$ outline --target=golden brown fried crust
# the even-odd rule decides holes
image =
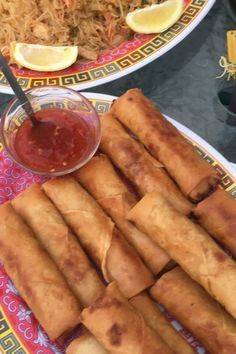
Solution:
[[[201,225],[215,238],[220,242],[224,244],[233,254],[236,258],[236,201],[227,193],[223,190],[218,188],[217,190],[206,199],[198,204],[194,211],[194,213]]]
[[[157,108],[153,105],[151,101],[142,94],[140,90],[135,89],[131,89],[116,100],[112,107],[112,113],[128,128],[134,133],[153,155],[163,163],[169,173],[179,186],[184,194],[192,200],[196,202],[205,197],[214,186],[218,183],[219,179],[216,170],[201,157],[190,143],[186,141],[180,133],[171,123],[167,121]]]
[[[230,354],[236,352],[236,321],[214,300],[195,282],[186,274],[178,267],[164,275],[159,279],[151,290],[151,294],[153,298],[163,304],[168,310],[171,313],[203,344],[210,353],[216,354],[220,353],[225,354]]]

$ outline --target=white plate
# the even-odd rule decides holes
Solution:
[[[7,275],[2,266],[0,265],[0,352],[8,354],[16,353],[23,354],[60,354],[65,353],[59,349],[56,344],[49,341],[45,333],[38,324],[31,312],[22,300]],[[167,117],[179,130],[198,150],[211,164],[221,172],[222,178],[222,187],[236,199],[236,171],[226,159],[205,141],[186,127],[171,118]],[[42,179],[20,168],[10,160],[1,148],[0,144],[0,204],[12,198],[33,182],[43,181]],[[102,113],[108,110],[115,97],[106,95],[91,93],[85,93],[84,95],[91,100],[98,112]],[[199,354],[205,353],[204,349],[186,332],[179,323],[172,318],[169,319],[176,328],[195,348]]]
[[[106,83],[124,76],[146,65],[166,53],[188,36],[193,30],[202,20],[208,13],[216,0],[185,0],[186,5],[180,19],[169,29],[161,34],[153,35],[135,35],[134,39],[124,43],[118,48],[108,51],[95,62],[84,64],[76,64],[60,72],[48,73],[37,72],[25,69],[14,69],[15,74],[20,84],[24,90],[37,86],[48,85],[54,86],[56,85],[67,86],[79,90],[85,89]],[[5,93],[12,93],[10,88],[2,73],[0,71],[0,92]]]

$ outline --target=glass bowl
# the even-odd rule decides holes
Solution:
[[[88,128],[88,144],[82,157],[79,158],[74,165],[70,166],[61,165],[60,168],[48,170],[37,168],[25,163],[19,156],[15,148],[15,140],[17,132],[24,121],[29,119],[18,99],[14,98],[9,104],[3,113],[0,125],[0,131],[3,145],[11,158],[21,166],[30,171],[37,174],[47,176],[61,176],[72,172],[78,169],[88,162],[95,153],[100,142],[101,136],[100,120],[92,104],[82,95],[74,90],[58,86],[39,86],[41,87],[30,89],[25,92],[30,101],[35,113],[48,109],[61,109],[73,112],[78,118],[83,120],[83,122]]]

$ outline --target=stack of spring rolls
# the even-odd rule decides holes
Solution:
[[[82,335],[71,342],[66,350],[67,354],[192,354],[194,350],[171,325],[156,305],[155,300],[161,304],[211,353],[233,354],[236,350],[236,263],[218,244],[225,245],[236,257],[236,203],[228,194],[218,187],[219,175],[194,149],[139,90],[133,88],[115,101],[110,111],[101,117],[102,135],[99,154],[93,158],[83,167],[72,175],[51,180],[43,184],[34,184],[14,199],[0,207],[0,260],[22,296],[51,339],[63,338],[80,323],[83,327]]]

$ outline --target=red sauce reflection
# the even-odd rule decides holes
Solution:
[[[16,153],[21,162],[28,166],[28,167],[46,172],[51,172],[60,171],[74,166],[85,157],[91,143],[90,127],[82,118],[80,113],[78,113],[63,109],[45,109],[36,113],[36,119],[43,123],[33,126],[30,120],[27,120],[20,126],[16,135],[14,145]]]

